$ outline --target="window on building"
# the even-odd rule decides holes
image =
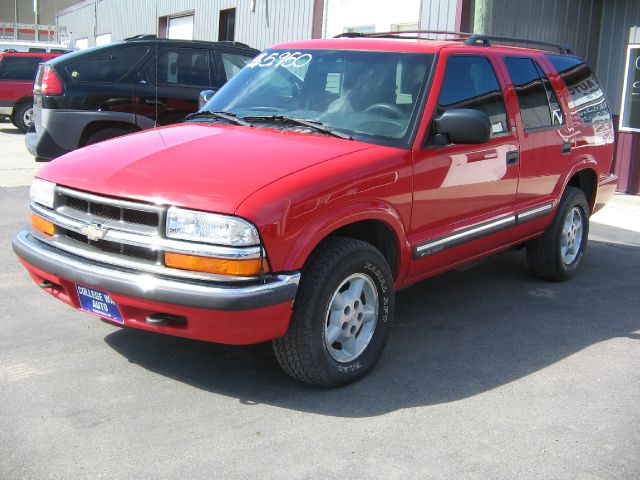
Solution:
[[[80,38],[75,41],[75,47],[79,49],[85,49],[89,47],[89,45],[88,38]]]
[[[148,74],[151,81],[160,84],[169,84],[206,87],[211,85],[209,65],[209,55],[207,50],[203,49],[179,48],[170,48],[160,53],[157,62],[157,80],[153,65]]]
[[[226,78],[228,80],[234,76],[246,65],[255,57],[250,56],[226,52],[221,52],[221,55]]]
[[[219,20],[218,41],[235,41],[235,26],[236,8],[221,10],[219,16]]]
[[[39,64],[43,59],[40,57],[4,57],[0,63],[0,80],[18,80],[33,81]]]
[[[419,28],[419,24],[417,23],[404,23],[400,24],[392,24],[391,27],[391,31],[397,32],[410,31],[418,30]]]
[[[70,64],[65,67],[66,72],[70,75],[73,80],[79,82],[102,82],[107,83],[114,82],[120,79],[134,67],[148,52],[148,47],[140,45],[132,45],[116,49],[108,49],[97,54],[89,58],[83,58]]]
[[[505,58],[505,64],[515,88],[524,128],[528,130],[563,124],[563,117],[556,96],[548,80],[537,64],[531,58]]]
[[[193,36],[194,14],[183,14],[178,16],[167,16],[159,17],[158,30],[158,37],[161,38],[180,39],[187,40],[193,40]]]
[[[582,122],[587,124],[601,122],[608,122],[612,120],[608,104],[605,96],[597,79],[588,66],[579,58],[566,55],[556,55],[550,54],[546,56],[551,62],[560,75],[568,89]]]
[[[108,44],[112,42],[112,38],[111,33],[104,33],[106,34],[97,35],[96,38],[96,46],[104,45]]]
[[[375,33],[375,25],[366,25],[362,26],[345,27],[344,32],[347,33]]]
[[[439,98],[436,115],[439,115],[448,109],[455,108],[466,108],[479,110],[488,115],[491,123],[492,133],[497,134],[508,131],[508,126],[504,99],[492,65],[486,57],[473,55],[453,55],[447,61],[447,66]]]

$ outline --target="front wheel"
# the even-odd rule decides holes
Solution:
[[[529,269],[534,275],[551,280],[562,281],[569,279],[577,270],[582,260],[587,243],[589,228],[589,206],[583,191],[574,187],[567,187],[563,195],[552,223],[543,236],[530,242],[527,246],[527,261]]]
[[[393,281],[389,266],[379,251],[365,241],[336,237],[327,239],[312,255],[304,267],[290,325],[285,336],[273,341],[274,352],[281,366],[290,376],[307,383],[327,387],[332,387],[352,382],[364,376],[375,364],[384,348],[392,320],[394,309]]]

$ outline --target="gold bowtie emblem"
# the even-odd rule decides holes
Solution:
[[[93,241],[102,240],[106,235],[108,229],[103,228],[99,225],[95,224],[89,224],[87,225],[83,225],[81,230],[82,234],[86,236],[89,240]]]

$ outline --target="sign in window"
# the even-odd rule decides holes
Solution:
[[[629,131],[640,132],[640,44],[635,44],[628,47],[623,93],[621,105],[622,105],[619,131]]]

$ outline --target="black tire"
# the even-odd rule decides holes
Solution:
[[[573,276],[581,263],[587,245],[589,229],[589,215],[590,211],[586,197],[580,189],[568,186],[564,192],[551,225],[543,235],[527,244],[527,262],[529,270],[533,275],[543,278],[556,281],[565,281]],[[579,239],[579,245],[571,255],[563,254],[563,239],[569,235],[563,229],[570,213],[572,213],[572,219],[581,214],[582,228],[578,235],[574,235],[574,245]]]
[[[384,348],[394,314],[394,295],[392,274],[386,261],[379,251],[366,242],[347,238],[333,237],[324,241],[308,259],[303,270],[290,324],[285,336],[273,341],[273,347],[277,360],[286,373],[302,382],[325,387],[334,387],[352,382],[364,376],[376,363]],[[364,343],[363,349],[355,358],[339,360],[335,358],[342,348],[336,340],[330,347],[326,339],[329,326],[330,308],[336,296],[340,295],[339,286],[349,286],[351,277],[366,283],[360,297],[361,305],[366,303],[366,290],[371,298],[377,298],[377,302],[370,302],[369,308],[374,307],[376,312],[375,321],[360,323],[359,330],[350,332],[355,341],[358,335],[367,335],[357,341]],[[354,323],[356,317],[362,322],[361,314],[356,312],[359,303],[355,301],[351,319]],[[349,329],[345,330],[343,322],[341,331],[349,336]]]
[[[12,122],[15,126],[21,130],[26,133],[32,125],[33,104],[29,102],[22,102],[15,107],[14,112],[12,118]]]
[[[97,131],[88,136],[83,146],[85,146],[97,143],[103,141],[121,136],[129,133],[130,132],[122,128],[112,127],[108,128],[104,128]]]

